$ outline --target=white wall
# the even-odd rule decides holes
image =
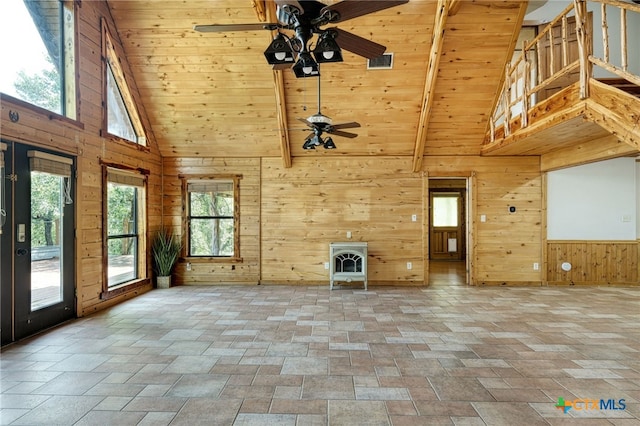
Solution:
[[[636,163],[634,158],[618,158],[597,163],[549,172],[547,178],[547,239],[552,240],[637,240],[638,205]]]

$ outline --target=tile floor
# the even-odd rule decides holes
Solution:
[[[328,286],[299,287],[278,286],[177,287],[153,291],[108,310],[70,323],[1,350],[1,423],[16,425],[441,425],[640,425],[640,288],[513,287],[481,288],[442,285],[425,288],[370,287],[368,293],[356,287],[340,287],[329,293]],[[605,400],[606,409],[591,409],[589,402],[577,399]],[[576,404],[565,413],[556,406],[559,398]]]

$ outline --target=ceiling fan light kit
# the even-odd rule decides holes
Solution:
[[[343,60],[341,49],[335,39],[337,34],[334,30],[326,30],[319,38],[316,46],[313,52],[316,62],[320,63],[337,62],[342,62]]]
[[[389,8],[408,3],[410,0],[345,0],[329,5],[316,0],[275,0],[277,23],[229,24],[195,25],[194,30],[201,32],[248,31],[262,30],[279,31],[264,53],[268,63],[276,70],[289,68],[292,64],[296,77],[319,77],[318,63],[343,61],[342,49],[346,50],[369,59],[382,55],[386,48],[379,44],[337,27],[323,29],[321,27],[330,23],[334,24]],[[288,37],[279,30],[293,30],[295,35]],[[318,35],[315,47],[311,50],[313,36]]]
[[[282,33],[278,33],[264,53],[268,63],[272,65],[287,65],[289,68],[294,62],[294,54],[293,50]]]
[[[298,56],[298,60],[293,67],[294,74],[299,78],[310,77],[319,77],[320,73],[318,63],[314,60],[309,52],[300,52]]]
[[[331,137],[322,138],[323,133],[349,138],[356,138],[357,134],[341,130],[360,127],[360,123],[352,122],[333,124],[330,118],[322,114],[320,108],[320,63],[343,62],[342,49],[368,59],[377,58],[384,54],[387,47],[337,27],[320,28],[328,24],[334,24],[393,7],[408,3],[410,0],[344,0],[328,5],[316,0],[274,0],[277,6],[276,13],[278,23],[267,23],[195,25],[194,30],[200,32],[253,31],[259,30],[278,31],[264,53],[267,62],[276,70],[291,68],[297,78],[318,77],[318,112],[307,119],[297,118],[309,127],[312,132],[306,138],[302,146],[303,150],[312,150],[321,145],[326,149],[337,149]],[[280,30],[292,30],[294,35],[289,36]],[[315,46],[313,40],[317,34]]]

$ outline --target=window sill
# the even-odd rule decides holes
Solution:
[[[13,104],[17,107],[23,108],[31,112],[45,116],[50,120],[56,120],[71,125],[80,129],[84,129],[84,124],[76,118],[72,118],[39,106],[4,93],[0,93],[0,103],[4,101],[10,104]],[[19,122],[19,120],[15,122]]]
[[[187,263],[185,262],[194,263],[243,263],[243,257],[183,257],[179,259],[179,263]]]
[[[136,149],[139,151],[150,152],[150,148],[148,145],[144,145],[112,134],[106,131],[102,131],[103,137],[111,140],[121,145]]]
[[[151,280],[148,278],[144,278],[131,281],[112,288],[108,290],[101,293],[100,298],[102,300],[108,300],[126,293],[133,292],[147,285],[151,284]]]

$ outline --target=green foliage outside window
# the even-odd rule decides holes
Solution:
[[[136,222],[136,205],[137,189],[132,186],[120,185],[109,182],[107,186],[108,194],[108,211],[107,224],[109,240],[108,243],[108,251],[109,255],[127,255],[134,254],[135,250],[134,238],[125,236],[137,235]]]
[[[57,232],[61,215],[62,185],[62,177],[40,172],[31,172],[31,246],[36,247],[58,245],[58,237]]]
[[[232,185],[228,184],[228,189],[209,192],[190,192],[190,239],[189,244],[191,256],[234,256],[234,199]]]

